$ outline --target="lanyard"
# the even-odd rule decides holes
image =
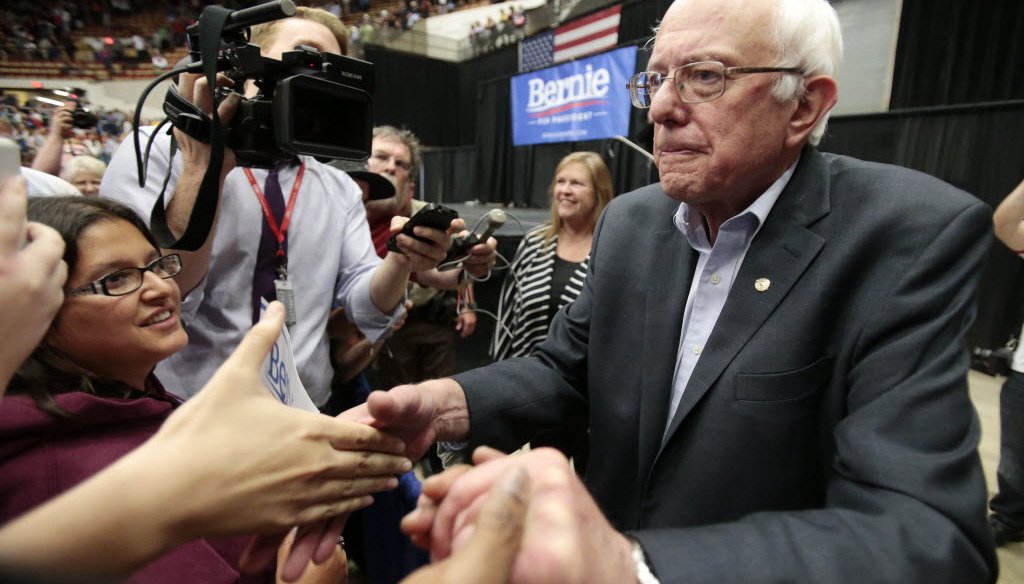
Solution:
[[[245,173],[256,196],[260,202],[264,217],[278,244],[276,255],[280,261],[287,262],[283,247],[297,195],[303,179],[305,166],[302,162],[295,178],[284,215],[280,227],[278,225],[264,193],[258,184],[250,168],[244,168]]]

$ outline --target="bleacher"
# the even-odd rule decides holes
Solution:
[[[109,27],[94,25],[84,27],[71,33],[76,49],[73,60],[0,60],[0,77],[27,78],[31,79],[78,78],[100,81],[113,80],[150,79],[161,73],[147,60],[136,60],[135,48],[125,46],[122,60],[111,63],[109,67],[98,61],[94,52],[85,41],[85,37],[130,36],[134,30],[147,37],[163,26],[168,26],[163,8],[151,11],[115,17]],[[492,6],[489,0],[476,0],[472,2],[460,3],[457,11],[463,15],[452,18],[454,13],[444,17],[434,16],[427,20],[437,20],[439,36],[465,39],[468,35],[468,22],[502,10],[501,4]],[[360,25],[365,13],[376,19],[383,9],[390,14],[398,13],[408,0],[379,0],[374,2],[370,12],[353,12],[342,19],[348,25]],[[186,47],[176,47],[163,53],[170,67],[186,55]],[[420,31],[426,32],[422,20],[418,27]],[[433,30],[429,30],[428,34],[438,34]],[[446,21],[449,25],[443,26],[442,21]]]
[[[0,77],[39,78],[82,78],[94,80],[129,79],[142,79],[153,78],[159,73],[149,60],[136,61],[137,53],[133,47],[124,47],[124,60],[112,62],[109,68],[97,60],[94,52],[85,41],[85,37],[128,36],[136,30],[147,37],[162,26],[166,26],[166,17],[162,9],[150,12],[115,17],[110,27],[96,25],[84,27],[71,33],[75,48],[74,60],[0,60]],[[163,53],[169,64],[173,65],[187,53],[186,47],[177,47]]]

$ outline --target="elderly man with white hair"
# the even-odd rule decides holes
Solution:
[[[974,291],[990,242],[989,210],[975,198],[937,179],[909,170],[821,153],[815,147],[837,95],[836,76],[842,52],[838,17],[826,0],[677,0],[668,10],[657,33],[649,66],[628,84],[635,106],[649,109],[660,182],[612,200],[596,228],[586,283],[579,298],[555,317],[547,340],[531,355],[443,379],[372,394],[366,407],[345,414],[398,434],[413,452],[438,439],[514,449],[545,431],[567,431],[581,418],[589,428],[590,463],[581,482],[562,457],[545,449],[505,458],[492,454],[475,469],[424,485],[424,505],[406,521],[406,530],[441,558],[469,541],[477,501],[506,467],[521,465],[531,474],[530,508],[512,582],[982,582],[995,580],[996,560],[985,516],[985,484],[976,450],[980,428],[967,393],[965,333],[974,315]]]

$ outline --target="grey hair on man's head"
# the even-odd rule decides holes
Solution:
[[[416,185],[418,180],[421,162],[421,144],[417,136],[407,129],[400,129],[393,126],[385,125],[374,127],[372,133],[373,138],[390,141],[395,141],[404,144],[408,149],[410,153],[410,159],[409,180],[410,184]]]
[[[780,74],[773,89],[773,95],[778,101],[783,102],[801,98],[805,90],[804,78],[808,76],[825,75],[836,77],[843,61],[843,46],[841,29],[837,13],[827,0],[775,0],[775,12],[772,27],[772,34],[777,56],[776,66],[800,68],[803,76]],[[808,142],[817,146],[825,132],[829,116],[827,112],[811,133]],[[655,37],[645,45],[645,49],[653,49]],[[652,29],[656,36],[660,28],[660,22]]]
[[[842,63],[843,55],[842,35],[839,20],[834,8],[825,0],[777,0],[772,33],[777,52],[778,66],[801,68],[802,76],[780,74],[772,93],[778,101],[788,101],[801,98],[805,90],[804,79],[809,76],[826,75],[835,77]],[[811,145],[817,145],[824,134],[829,116],[827,112],[808,137]]]

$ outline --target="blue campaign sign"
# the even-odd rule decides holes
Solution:
[[[513,141],[516,146],[532,144],[590,140],[607,138],[628,133],[631,106],[626,84],[635,71],[636,46],[619,49],[569,63],[516,76],[511,79]]]

